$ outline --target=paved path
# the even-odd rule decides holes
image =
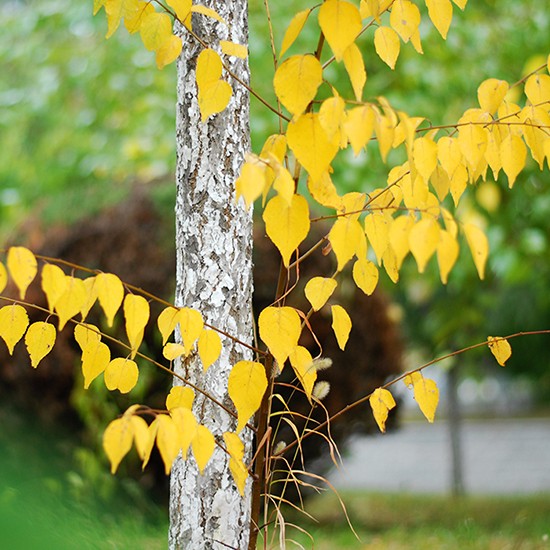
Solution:
[[[433,424],[413,421],[404,423],[398,432],[354,440],[341,469],[334,472],[329,479],[340,489],[366,489],[373,490],[441,493],[449,491],[451,486],[451,455],[447,425],[445,421],[437,421]],[[466,492],[470,494],[501,494],[550,492],[550,419],[506,419],[501,420],[465,421],[462,430],[463,475]]]

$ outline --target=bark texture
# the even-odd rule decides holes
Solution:
[[[176,243],[177,257],[176,305],[195,308],[201,311],[206,322],[234,336],[243,342],[252,343],[252,227],[251,212],[235,202],[234,183],[238,176],[245,152],[249,149],[249,100],[247,91],[224,72],[223,76],[233,87],[233,96],[227,109],[201,124],[195,77],[196,59],[203,47],[183,29],[183,54],[178,62]],[[177,458],[172,471],[171,483],[169,548],[174,549],[247,548],[250,519],[250,480],[244,498],[238,493],[229,470],[227,456],[218,446],[203,475],[199,474],[194,458],[190,455],[186,461]],[[223,337],[223,350],[220,358],[204,375],[198,357],[191,356],[175,367],[183,376],[232,409],[232,405],[227,394],[227,379],[232,366],[241,359],[252,360],[251,353],[243,346]],[[211,1],[204,4],[216,10],[227,23],[227,27],[200,14],[193,17],[193,31],[217,51],[220,38],[247,45],[247,5],[245,0]],[[235,419],[203,396],[197,394],[193,409],[198,421],[207,426],[219,442],[224,432],[235,429]],[[225,57],[241,80],[249,82],[247,61]],[[250,454],[251,435],[246,428],[241,435]]]

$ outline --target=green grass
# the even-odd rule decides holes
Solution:
[[[349,493],[343,495],[349,517],[360,539],[355,537],[348,526],[336,498],[328,495],[319,498],[311,503],[308,509],[317,519],[319,523],[305,522],[294,516],[287,520],[296,522],[315,539],[315,547],[306,536],[294,530],[288,530],[287,538],[297,540],[306,548],[327,549],[390,549],[394,550],[427,548],[434,549],[469,549],[490,550],[519,549],[523,550],[540,549],[550,549],[550,495],[526,497],[470,497],[456,498],[428,495]]]

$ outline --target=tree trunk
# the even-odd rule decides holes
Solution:
[[[233,89],[233,96],[226,110],[201,123],[195,78],[196,58],[203,47],[183,29],[183,52],[178,62],[176,243],[177,251],[177,272],[176,305],[195,308],[202,313],[206,322],[249,344],[253,341],[251,300],[252,296],[252,213],[235,202],[234,183],[238,176],[245,152],[249,149],[249,99],[247,91],[224,72],[223,78],[229,81]],[[251,482],[247,482],[245,497],[241,497],[230,474],[227,454],[217,447],[202,476],[191,453],[185,462],[179,456],[173,466],[171,480],[169,548],[174,549],[247,548],[250,523]],[[174,368],[186,378],[232,409],[227,392],[227,379],[231,368],[238,360],[252,360],[250,350],[228,338],[223,338],[223,351],[218,361],[204,374],[200,360],[193,354]],[[201,3],[216,10],[227,21],[227,26],[202,15],[193,15],[193,31],[215,50],[220,38],[244,45],[248,44],[247,0],[212,0]],[[202,395],[196,394],[193,410],[198,421],[206,426],[223,445],[222,434],[236,427],[235,419]],[[225,57],[233,72],[243,81],[249,82],[248,64],[245,60]],[[246,427],[241,434],[246,447],[245,462],[250,458],[252,435]]]

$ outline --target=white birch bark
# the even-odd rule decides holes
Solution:
[[[178,61],[176,246],[177,250],[177,274],[176,305],[195,308],[203,314],[206,322],[251,345],[253,339],[251,302],[252,294],[252,227],[251,212],[235,202],[234,183],[239,174],[244,154],[249,148],[249,100],[247,91],[224,72],[223,76],[233,87],[233,96],[226,110],[201,124],[195,78],[196,57],[203,48],[183,29],[183,54]],[[174,549],[205,549],[248,548],[251,483],[248,479],[245,498],[241,497],[230,474],[227,455],[217,446],[215,454],[201,476],[191,452],[185,462],[179,456],[173,466],[171,478],[169,548]],[[252,360],[250,350],[222,336],[223,348],[221,358],[204,374],[198,355],[193,355],[175,367],[179,373],[232,409],[232,405],[227,393],[227,380],[231,367],[240,359]],[[200,3],[215,9],[228,22],[227,27],[202,15],[193,16],[193,31],[219,52],[218,41],[222,39],[248,45],[247,0],[208,0]],[[193,410],[198,421],[208,427],[223,445],[222,433],[235,429],[235,419],[202,395],[196,394]],[[224,57],[241,80],[248,82],[248,66],[245,60]],[[251,435],[246,427],[240,435],[245,438],[246,458],[250,457]]]

